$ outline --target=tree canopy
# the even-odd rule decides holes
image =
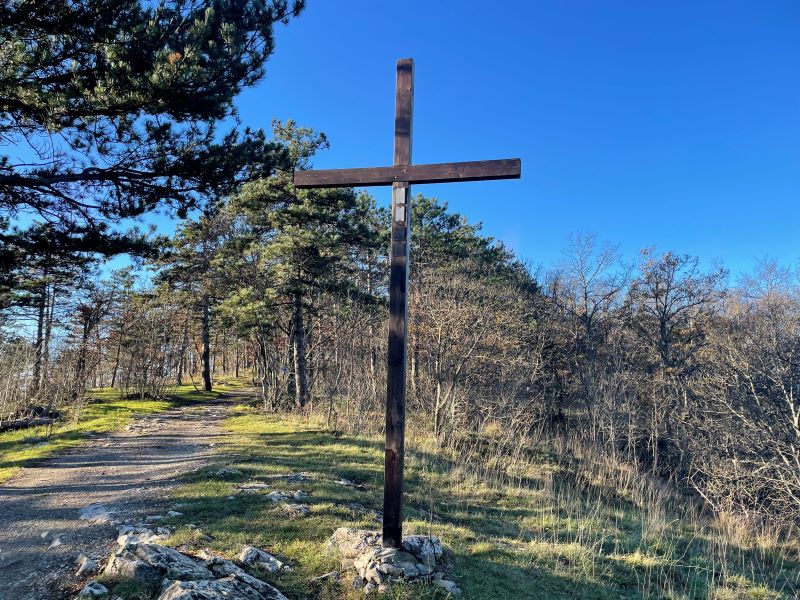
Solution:
[[[230,194],[244,181],[269,175],[288,158],[282,145],[269,141],[261,130],[239,129],[233,100],[242,89],[255,83],[264,75],[264,64],[275,48],[273,27],[301,13],[304,1],[173,0],[154,3],[128,0],[0,1],[0,141],[6,147],[0,157],[0,210],[11,218],[3,221],[2,256],[6,273],[18,258],[7,246],[24,233],[11,227],[17,219],[50,222],[52,236],[60,236],[81,251],[112,253],[132,250],[134,245],[113,225],[160,207],[168,207],[183,215],[205,197]]]

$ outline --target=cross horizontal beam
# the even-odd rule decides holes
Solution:
[[[411,165],[400,165],[385,167],[297,171],[294,175],[294,185],[299,188],[359,187],[387,185],[397,182],[413,183],[418,184],[485,180],[516,179],[521,177],[521,160],[517,158],[509,159],[466,162]]]

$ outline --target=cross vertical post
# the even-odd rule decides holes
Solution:
[[[463,162],[411,165],[411,157],[414,65],[412,59],[399,59],[397,65],[394,147],[394,161],[392,167],[381,167],[295,171],[294,183],[299,189],[355,187],[385,185],[392,185],[391,234],[389,292],[389,318],[387,372],[385,464],[383,534],[383,546],[398,548],[402,545],[404,443],[406,396],[407,324],[407,296],[410,238],[411,183],[423,184],[506,179],[518,179],[521,175],[521,162],[519,158]]]
[[[389,285],[389,323],[388,342],[384,497],[383,546],[398,548],[402,545],[404,442],[406,393],[407,314],[407,293],[410,235],[410,182],[393,182],[392,187],[390,272]],[[413,59],[400,59],[397,63],[394,166],[410,165],[413,103]]]

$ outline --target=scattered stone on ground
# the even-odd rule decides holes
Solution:
[[[201,563],[173,549],[153,543],[128,543],[114,554],[103,572],[108,576],[134,580],[142,582],[148,582],[165,577],[171,579],[190,580],[209,579],[213,578],[212,573]]]
[[[157,600],[287,600],[283,594],[271,585],[254,577],[232,562],[203,549],[195,557],[155,543],[127,543],[113,555],[104,572],[107,576],[134,580],[144,584],[159,585],[161,590]],[[264,551],[248,546],[243,549],[239,559],[245,564],[272,571],[290,569],[290,567]]]
[[[434,578],[433,583],[434,585],[442,588],[446,591],[454,596],[458,596],[462,593],[460,589],[455,582],[439,577],[441,578]]]
[[[338,549],[340,555],[344,560],[354,559],[366,550],[372,547],[379,547],[381,543],[381,534],[378,532],[342,527],[335,530],[328,544],[329,548],[334,548]],[[347,567],[352,566],[352,563],[343,566]]]
[[[282,506],[283,514],[292,519],[299,518],[305,518],[311,514],[311,510],[309,506],[305,504],[295,503],[284,503]]]
[[[79,577],[85,575],[93,574],[99,570],[99,566],[96,561],[83,554],[79,554],[75,564],[79,567],[78,568],[75,574]]]
[[[339,571],[333,571],[311,578],[309,581],[313,583],[329,579],[337,581],[340,579],[340,575]]]
[[[240,470],[232,467],[223,467],[209,473],[217,477],[224,477],[241,475],[242,473]]]
[[[244,493],[254,493],[262,491],[266,489],[274,490],[274,485],[272,484],[260,482],[249,482],[236,486],[237,491]]]
[[[292,569],[290,565],[284,563],[272,555],[260,549],[250,546],[245,546],[239,556],[239,561],[245,565],[258,567],[269,572],[273,572],[281,570],[286,571],[291,571]]]
[[[262,492],[266,490],[272,490],[265,496],[275,502],[301,498],[307,496],[307,493],[301,490],[288,490],[276,489],[273,483],[268,483],[252,481],[236,485],[237,492],[246,494]],[[289,482],[295,483],[306,480],[308,476],[303,473],[298,473],[287,476],[279,476]]]
[[[48,550],[56,548],[60,546],[64,543],[62,538],[60,536],[56,536],[53,540],[48,547]]]
[[[108,588],[96,581],[91,581],[82,590],[77,598],[100,598],[106,596],[109,592]]]
[[[214,580],[184,581],[172,581],[159,595],[158,600],[226,600],[230,599],[245,600],[288,600],[282,593],[272,586],[243,572]]]
[[[361,491],[366,491],[367,487],[363,484],[359,484],[345,478],[342,478],[338,480],[333,480],[336,484],[347,487],[351,487]]]
[[[440,540],[434,536],[416,535],[403,536],[402,549],[412,554],[425,564],[434,565],[436,560],[440,559],[443,553],[443,549]]]
[[[159,527],[155,532],[149,528],[142,525],[135,526],[131,525],[121,525],[118,530],[117,544],[122,547],[129,543],[148,543],[162,541],[166,539],[170,536],[170,532],[167,528]]]
[[[114,510],[100,503],[93,503],[79,510],[79,519],[88,521],[94,523],[111,523],[113,519]]]
[[[444,551],[440,542],[435,536],[412,535],[404,536],[401,548],[382,548],[381,543],[381,534],[375,531],[361,530],[343,527],[336,530],[329,541],[329,547],[337,549],[342,559],[342,567],[346,569],[352,567],[357,572],[352,586],[357,590],[362,589],[366,595],[374,591],[382,592],[387,591],[391,583],[402,581],[430,583],[442,588],[454,596],[459,596],[461,592],[456,583],[445,578],[441,563],[437,566],[437,560],[441,559]]]
[[[265,478],[272,479],[281,479],[289,483],[300,483],[316,479],[314,476],[306,472],[298,472],[294,473],[284,474],[270,475]]]
[[[306,496],[306,493],[300,490],[274,490],[265,496],[274,502],[283,501],[293,499],[298,499]]]

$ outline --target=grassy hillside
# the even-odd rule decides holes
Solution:
[[[711,522],[693,510],[679,512],[682,503],[667,490],[618,465],[587,456],[577,448],[562,447],[557,454],[544,454],[525,463],[522,484],[486,486],[468,467],[420,440],[410,439],[407,447],[407,532],[433,532],[452,550],[448,558],[451,574],[469,600],[508,598],[607,598],[619,599],[664,598],[764,599],[796,597],[800,575],[796,547],[746,533],[735,523]],[[293,563],[294,572],[265,576],[292,598],[356,598],[349,582],[316,584],[309,579],[337,568],[338,560],[326,551],[326,540],[337,526],[379,529],[374,511],[381,510],[383,449],[380,438],[337,436],[298,418],[261,415],[242,405],[225,424],[234,434],[220,450],[219,463],[192,475],[176,493],[183,515],[170,523],[178,528],[171,544],[210,548],[232,557],[246,544],[262,546]],[[270,481],[271,477],[301,472],[312,478],[286,484],[273,478],[276,488],[306,490],[312,514],[304,520],[284,516],[280,503],[272,503],[261,494],[237,494],[236,485],[249,480]],[[410,588],[392,590],[391,598],[441,598],[445,596]],[[242,474],[214,475],[221,463],[239,469]],[[365,491],[334,483],[342,477],[364,485]]]

